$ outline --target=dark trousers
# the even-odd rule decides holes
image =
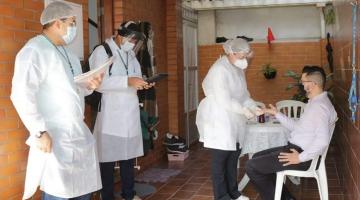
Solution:
[[[280,147],[273,148],[256,153],[246,164],[246,172],[256,189],[260,194],[262,200],[272,200],[274,199],[276,183],[276,172],[287,170],[306,170],[310,167],[311,161],[303,162],[295,165],[283,166],[283,163],[279,162],[279,157],[280,152],[284,152],[291,153],[290,149],[296,149],[300,154],[303,150],[299,147],[288,142],[288,145]],[[282,195],[282,199],[288,199],[292,197],[287,189],[284,184]]]
[[[239,149],[239,145],[237,144],[237,151],[227,151],[215,149],[211,149],[212,156],[211,167],[211,173],[212,177],[213,187],[214,196],[215,200],[225,200],[236,199],[242,195],[238,190],[237,183],[237,165],[240,153],[241,153],[241,149]]]
[[[126,200],[132,200],[135,194],[134,187],[134,159],[129,159],[131,160],[126,160],[120,161],[120,173],[122,189],[122,197]],[[103,162],[105,163],[100,163],[100,168],[102,183],[103,188],[101,190],[101,194],[102,200],[114,200],[114,172],[115,162]]]

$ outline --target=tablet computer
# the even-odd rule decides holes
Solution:
[[[145,80],[146,82],[151,83],[159,81],[167,77],[169,75],[166,73],[157,73],[159,74],[155,74],[155,75],[150,77]]]

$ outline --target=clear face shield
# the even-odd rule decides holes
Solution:
[[[141,33],[137,32],[134,32],[126,36],[122,36],[122,45],[127,46],[129,46],[124,48],[130,48],[126,50],[132,50],[137,54],[138,52],[143,46],[145,36]]]

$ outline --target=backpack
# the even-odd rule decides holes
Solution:
[[[89,105],[91,105],[90,106],[92,110],[96,110],[99,112],[101,112],[101,103],[102,93],[98,92],[94,90],[93,93],[85,97],[85,103]],[[109,58],[112,56],[113,56],[113,54],[111,50],[109,45],[105,42],[102,43],[94,47],[94,51],[98,46],[102,45],[104,48]],[[85,64],[84,64],[82,68],[84,73],[85,72],[90,71],[90,67],[88,59]],[[109,76],[111,76],[111,70],[113,65],[112,63],[109,67]]]

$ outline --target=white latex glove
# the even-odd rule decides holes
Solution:
[[[254,113],[252,112],[247,108],[243,108],[242,112],[243,116],[244,114],[247,119],[251,119],[251,118],[255,117]]]
[[[261,108],[257,107],[254,107],[254,108],[250,110],[257,116],[264,114],[264,112]]]

